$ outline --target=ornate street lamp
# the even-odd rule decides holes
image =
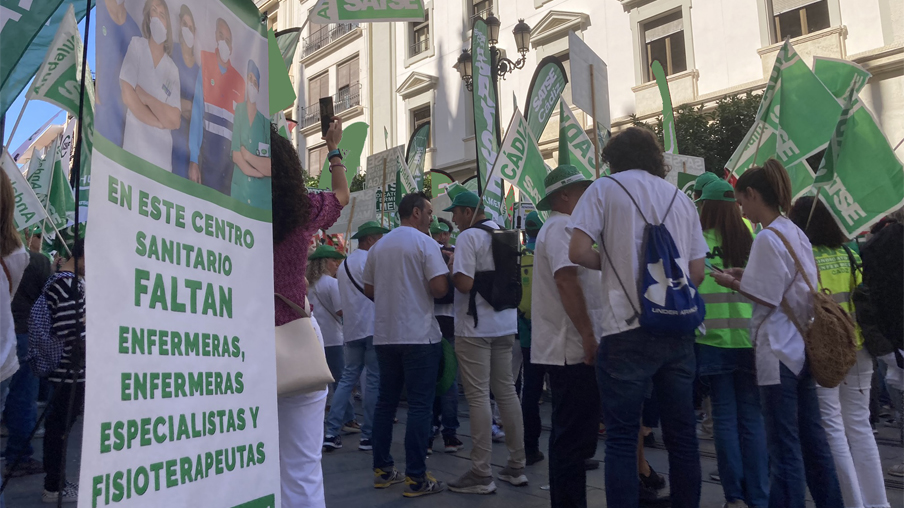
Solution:
[[[500,52],[497,46],[501,22],[491,11],[485,21],[487,25],[488,35],[488,42],[490,46],[494,81],[498,83],[498,78],[505,79],[506,75],[517,69],[522,69],[526,62],[526,55],[529,51],[531,27],[525,23],[523,17],[514,28],[513,32],[518,52],[520,56],[515,62],[506,57],[500,57]],[[455,65],[456,70],[460,73],[462,79],[469,91],[473,90],[472,73],[472,59],[469,49],[464,49]]]
[[[456,70],[458,71],[468,90],[471,91],[473,86],[472,83],[472,58],[469,49],[463,49],[455,65]]]

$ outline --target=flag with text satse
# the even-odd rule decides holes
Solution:
[[[477,175],[487,216],[499,225],[504,218],[503,186],[501,176],[497,173],[489,174],[496,160],[498,151],[498,143],[496,127],[496,118],[499,113],[491,66],[491,58],[488,40],[488,29],[485,21],[481,18],[475,18],[472,28],[471,46],[473,81],[473,101],[475,128],[475,142],[477,150]]]
[[[75,197],[63,170],[63,162],[61,158],[61,144],[59,138],[52,147],[52,151],[48,152],[47,157],[52,159],[51,172],[51,181],[46,202],[46,209],[48,216],[48,222],[52,222],[53,226],[46,224],[44,228],[45,235],[53,236],[55,227],[57,231],[64,228],[75,219]]]
[[[545,196],[545,187],[544,180],[548,172],[542,156],[528,124],[516,108],[509,125],[495,164],[494,172],[516,187],[535,205]]]
[[[27,98],[31,100],[40,100],[56,105],[77,117],[79,113],[82,43],[73,9],[71,5],[62,20],[45,58],[27,92]],[[82,144],[80,158],[79,207],[86,210],[89,197],[91,168],[90,163],[93,144],[95,101],[95,87],[90,83],[86,83],[84,90],[85,103],[82,109],[79,128],[82,134]],[[87,213],[80,212],[79,222],[87,221]],[[90,69],[86,69],[86,81],[91,77]]]
[[[79,20],[84,17],[88,6],[84,0],[0,0],[0,45],[3,49],[3,55],[0,59],[0,116],[5,113],[33,77],[44,58],[61,22],[70,6],[75,6],[75,17]]]
[[[16,230],[20,231],[40,222],[47,216],[42,204],[35,194],[29,188],[29,184],[8,152],[1,149],[3,154],[0,158],[0,165],[11,181],[15,199],[14,218]]]
[[[857,74],[852,80],[832,137],[828,145],[813,184],[818,190],[820,200],[829,208],[842,231],[850,238],[865,230],[884,216],[904,204],[904,169],[872,115],[858,97],[857,93],[866,77]]]
[[[851,89],[852,83],[857,94],[866,86],[868,80],[872,74],[859,65],[850,61],[825,57],[815,56],[814,61],[813,72],[834,97],[842,100]]]
[[[320,0],[314,9],[311,18],[312,22],[320,24],[358,22],[392,22],[399,21],[408,22],[424,20],[424,6],[425,0]]]
[[[661,95],[663,106],[663,139],[664,151],[667,153],[678,153],[677,139],[676,134],[674,117],[668,84],[664,71],[660,62],[657,59],[651,66]]]
[[[594,147],[591,140],[567,103],[563,96],[560,103],[560,141],[566,138],[571,163],[579,169],[586,178],[591,179],[595,178],[594,160],[595,156]],[[607,166],[605,171],[601,167],[601,175],[608,173]]]
[[[426,151],[429,143],[430,129],[430,122],[427,121],[416,128],[411,137],[407,146],[405,159],[419,190],[424,190],[424,174],[426,159]]]
[[[548,56],[539,62],[530,83],[527,99],[524,110],[524,116],[534,140],[539,140],[550,118],[554,112],[554,108],[568,82],[567,75],[563,66],[558,57]]]

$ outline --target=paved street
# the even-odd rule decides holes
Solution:
[[[407,506],[411,503],[429,503],[431,508],[470,508],[497,507],[500,502],[520,508],[549,507],[549,493],[540,488],[548,484],[548,464],[545,460],[527,468],[530,486],[517,488],[497,479],[498,493],[488,496],[465,495],[445,492],[422,501],[402,498],[402,484],[383,490],[372,489],[371,453],[357,450],[357,435],[344,436],[343,449],[324,455],[323,462],[327,506],[339,508]],[[439,451],[428,459],[428,468],[439,480],[448,481],[465,472],[469,468],[470,434],[466,400],[461,396],[459,437],[465,444],[465,449],[455,454],[446,454]],[[41,503],[42,474],[28,477],[12,479],[7,490],[7,507],[12,508],[35,508],[49,506]],[[701,508],[720,508],[724,502],[720,485],[709,479],[709,472],[717,470],[713,442],[704,440],[701,444],[701,462],[704,475]],[[882,427],[878,437],[884,470],[901,458],[903,453],[896,428]],[[588,473],[588,505],[594,507],[605,507],[604,476],[602,465],[600,469]],[[404,470],[404,449],[403,445],[406,415],[404,405],[398,412],[399,423],[394,432],[393,455],[399,468]],[[661,444],[659,428],[655,430],[658,446],[647,449],[647,457],[654,469],[667,474],[667,455]],[[904,507],[904,483],[898,478],[886,476],[886,485],[892,507]],[[71,479],[77,479],[80,445],[76,439],[69,446],[68,470]],[[548,438],[548,426],[551,404],[547,401],[541,407],[541,415],[547,428],[541,437],[541,447],[545,455]],[[493,465],[496,470],[505,464],[507,453],[503,443],[496,443],[493,452]],[[604,441],[600,439],[596,459],[604,460]],[[41,440],[36,440],[37,457],[40,457]],[[443,445],[439,437],[435,442],[438,449]],[[75,435],[81,434],[79,422]]]

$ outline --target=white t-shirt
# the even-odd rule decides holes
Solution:
[[[373,336],[374,330],[374,303],[363,294],[351,281],[346,270],[347,266],[355,282],[363,289],[364,284],[363,279],[364,266],[368,255],[368,250],[358,249],[351,253],[338,269],[337,276],[343,314],[343,332],[346,342],[358,340]]]
[[[780,238],[771,231],[764,229],[755,238],[741,284],[741,291],[776,307],[772,308],[754,303],[750,326],[750,335],[755,348],[758,385],[780,384],[780,361],[796,375],[800,373],[805,363],[804,341],[796,327],[781,307],[782,298],[786,298],[800,323],[806,324],[813,315],[813,303],[808,287],[802,276],[797,272],[794,261]],[[817,270],[810,243],[805,234],[787,218],[779,217],[769,225],[785,236],[797,255],[811,283],[817,285]]]
[[[593,183],[583,195],[572,215],[569,231],[579,229],[599,243],[602,238],[611,260],[604,254],[603,244],[599,245],[601,264],[603,291],[602,298],[603,313],[602,337],[623,332],[639,327],[638,319],[628,325],[627,320],[634,316],[634,309],[641,310],[637,292],[637,283],[645,223],[628,194],[615,182],[608,178],[600,178]],[[693,202],[679,191],[665,222],[679,252],[678,263],[688,276],[689,261],[704,258],[708,250]],[[667,211],[677,188],[670,183],[643,170],[629,170],[618,173],[612,177],[624,186],[641,208],[646,219],[652,224],[660,224]],[[616,273],[624,285],[623,290]]]
[[[474,327],[474,316],[467,315],[470,295],[456,291],[454,299],[455,317],[455,337],[476,337],[491,338],[517,334],[517,308],[497,312],[480,294],[476,294],[476,308],[478,316],[478,326]],[[461,273],[474,279],[476,272],[493,271],[495,267],[492,254],[491,237],[487,232],[473,227],[460,233],[457,239],[453,269],[454,274]],[[492,221],[483,223],[490,228],[499,229],[499,225]]]
[[[387,234],[370,249],[365,265],[363,280],[374,287],[375,316],[373,345],[404,344],[433,344],[441,341],[441,333],[434,315],[434,299],[429,287],[429,281],[439,276],[448,274],[448,268],[444,262],[438,245],[431,237],[409,226],[401,226]]]
[[[181,107],[180,83],[178,69],[169,55],[164,54],[155,68],[148,41],[142,37],[133,37],[130,43],[122,63],[120,79],[135,87],[139,86],[150,95],[166,104],[177,108]],[[157,128],[140,121],[131,111],[127,109],[123,138],[123,149],[167,171],[172,171],[172,130]]]
[[[342,320],[337,314],[342,309],[338,280],[328,275],[323,275],[315,282],[310,295],[310,300],[313,307],[313,313],[319,323],[323,336],[325,346],[340,346],[344,344]]]
[[[531,292],[532,327],[531,362],[536,364],[553,365],[572,365],[582,363],[584,359],[582,339],[564,308],[554,276],[560,269],[577,266],[579,283],[585,299],[588,313],[593,325],[594,335],[598,342],[602,331],[601,325],[603,312],[601,300],[602,296],[601,272],[587,269],[570,262],[568,254],[571,234],[566,230],[571,216],[556,212],[552,212],[540,231],[536,241]]]

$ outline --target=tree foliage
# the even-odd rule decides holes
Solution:
[[[723,168],[754,122],[761,96],[748,94],[728,97],[718,101],[715,108],[709,111],[704,111],[703,106],[695,107],[680,105],[674,112],[676,134],[679,154],[703,157],[707,171],[716,172],[721,176]],[[634,116],[633,125],[651,128],[662,143],[663,120],[661,116],[653,126],[639,122]]]

